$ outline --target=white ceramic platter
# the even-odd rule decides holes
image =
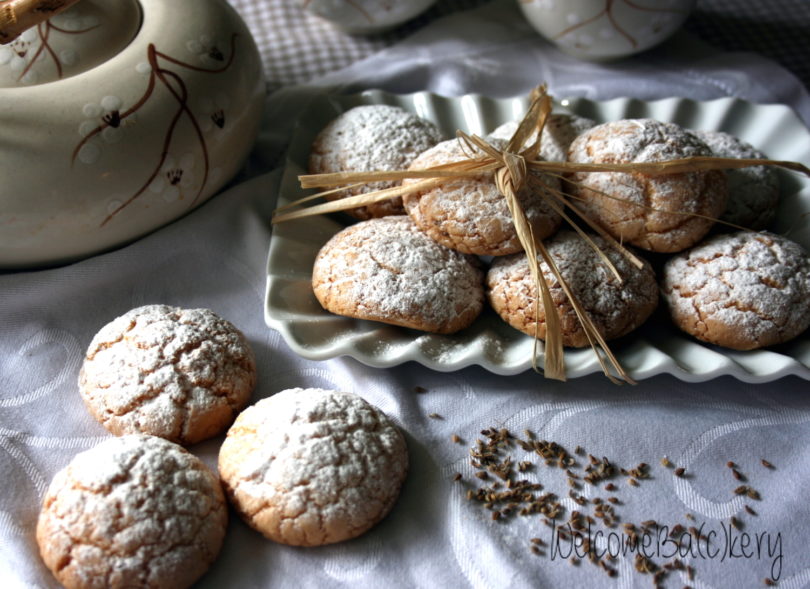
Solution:
[[[412,360],[437,371],[452,371],[476,364],[496,374],[515,374],[531,369],[532,339],[505,324],[489,309],[469,328],[454,335],[435,335],[373,322],[336,316],[323,310],[313,295],[310,284],[312,264],[321,246],[344,225],[346,218],[318,216],[275,225],[268,258],[265,315],[268,326],[279,331],[289,346],[302,357],[320,360],[346,355],[374,367],[392,367]],[[638,381],[665,372],[685,381],[703,381],[729,374],[746,382],[767,382],[791,374],[810,380],[810,331],[788,344],[759,351],[737,352],[702,344],[676,330],[664,314],[663,307],[638,331],[611,343],[611,348],[630,375]],[[730,132],[758,147],[773,159],[800,161],[810,165],[810,133],[791,109],[781,105],[757,105],[729,97],[703,103],[678,97],[651,102],[623,98],[602,102],[579,99],[563,100],[559,107],[601,122],[623,118],[651,117],[692,128]],[[493,99],[475,95],[449,98],[423,92],[407,95],[393,95],[375,90],[358,95],[325,97],[308,110],[292,140],[279,195],[279,206],[304,196],[296,177],[304,172],[310,146],[315,134],[339,113],[359,104],[381,103],[397,105],[436,122],[449,137],[458,129],[483,136],[503,122],[520,118],[529,104],[526,98]],[[810,179],[786,172],[782,174],[782,197],[775,230],[810,248]],[[564,354],[569,378],[602,371],[591,349],[569,350]]]

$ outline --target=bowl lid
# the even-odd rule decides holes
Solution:
[[[0,88],[22,87],[52,82],[82,73],[110,59],[128,45],[136,35],[141,25],[141,9],[138,0],[82,0],[68,9],[25,31],[13,41],[5,45],[0,45]]]

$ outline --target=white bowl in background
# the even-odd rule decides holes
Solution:
[[[35,85],[67,78],[95,67],[118,53],[132,41],[139,29],[141,21],[141,12],[138,0],[123,0],[111,2],[107,0],[83,0],[65,11],[25,31],[11,43],[0,45],[0,88]]]
[[[697,0],[517,0],[529,23],[542,35],[567,53],[582,59],[596,61],[611,60],[635,54],[657,45],[672,35],[684,22],[694,7]]]
[[[407,21],[415,17],[426,10],[436,2],[436,0],[299,0],[304,10],[329,22],[344,32],[351,34],[371,34],[383,32]]]
[[[0,86],[0,268],[26,268],[68,262],[129,242],[175,219],[212,196],[238,172],[255,140],[265,92],[260,56],[246,25],[225,0],[84,0],[58,17],[47,35],[23,35],[28,55],[38,52],[39,58],[21,66],[38,75],[26,78],[14,57],[0,62],[7,86]]]

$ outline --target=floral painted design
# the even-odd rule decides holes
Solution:
[[[604,7],[593,15],[583,18],[574,13],[569,14],[567,18],[569,26],[557,34],[553,39],[571,45],[586,48],[593,44],[594,40],[593,35],[585,34],[576,37],[572,34],[586,26],[602,20],[606,21],[605,26],[601,27],[597,34],[603,39],[611,39],[616,33],[624,38],[634,48],[639,47],[639,37],[646,38],[656,35],[668,25],[681,10],[646,6],[640,4],[633,0],[605,0]],[[614,9],[618,3],[622,3],[631,8],[638,11],[658,13],[645,30],[634,36],[624,28],[614,14]],[[553,0],[539,0],[540,4],[554,6]]]
[[[217,93],[216,95],[208,97],[204,97],[198,102],[197,109],[202,115],[200,122],[200,126],[204,133],[213,135],[224,129],[227,122],[227,114],[230,104],[230,98],[224,93]]]
[[[199,39],[191,40],[186,43],[187,50],[196,56],[204,67],[216,67],[225,61],[225,57],[221,49],[222,42],[218,40],[212,39],[209,36],[203,35]]]
[[[133,125],[136,119],[130,118],[125,122],[120,119],[120,111],[123,105],[122,100],[116,96],[106,96],[101,99],[99,103],[88,103],[83,106],[82,111],[84,115],[87,119],[80,125],[79,131],[82,136],[87,136],[95,129],[99,118],[104,122],[109,125],[102,133],[108,143],[113,143],[120,140],[120,131],[123,127]]]
[[[78,61],[78,54],[73,50],[67,49],[57,52],[52,45],[53,38],[57,35],[81,35],[102,26],[95,17],[83,17],[69,10],[24,32],[16,39],[7,45],[0,47],[0,65],[7,65],[17,76],[18,81],[30,84],[37,83],[38,75],[33,68],[39,62],[49,62],[55,70],[56,78],[61,79],[63,75],[63,66],[72,66]]]
[[[154,193],[160,194],[167,203],[175,202],[181,198],[181,191],[185,189],[191,189],[197,180],[195,174],[196,159],[193,153],[186,153],[179,157],[170,153],[166,157],[160,172],[149,185],[149,190]]]
[[[72,163],[93,164],[100,158],[102,150],[123,139],[128,127],[134,127],[138,111],[151,99],[158,88],[167,91],[175,103],[175,108],[159,145],[155,146],[154,165],[151,172],[131,195],[116,204],[100,225],[104,225],[147,191],[161,195],[166,202],[175,202],[189,196],[191,206],[196,202],[210,181],[215,181],[222,171],[212,167],[209,157],[209,143],[211,132],[227,127],[229,100],[223,95],[195,100],[196,107],[192,109],[192,98],[183,77],[187,71],[214,75],[226,71],[232,64],[235,54],[236,35],[233,35],[227,47],[206,37],[186,45],[191,53],[201,57],[202,63],[217,63],[215,67],[205,67],[179,60],[158,50],[155,44],[149,44],[145,61],[136,66],[135,71],[146,78],[146,87],[142,95],[130,106],[115,96],[102,97],[98,104],[90,103],[83,106],[83,114],[88,118],[80,125],[79,132],[82,138],[72,153]],[[173,151],[173,140],[176,129],[181,121],[189,122],[197,141],[198,153],[183,152],[179,154]]]

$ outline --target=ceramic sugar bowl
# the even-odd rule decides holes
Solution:
[[[339,29],[349,34],[373,34],[383,32],[407,21],[422,13],[436,2],[435,0],[298,0],[304,10],[316,16],[329,22]]]
[[[672,35],[685,22],[697,0],[658,0],[654,2],[639,2],[631,0],[517,0],[529,23],[546,38],[557,45],[560,49],[578,58],[594,61],[606,61],[635,54],[657,45]]]
[[[259,54],[246,26],[225,0],[82,0],[68,10],[22,34],[12,43],[0,47],[0,164],[3,180],[0,190],[0,268],[27,268],[70,261],[126,243],[178,218],[216,193],[241,167],[256,137],[265,91]]]

